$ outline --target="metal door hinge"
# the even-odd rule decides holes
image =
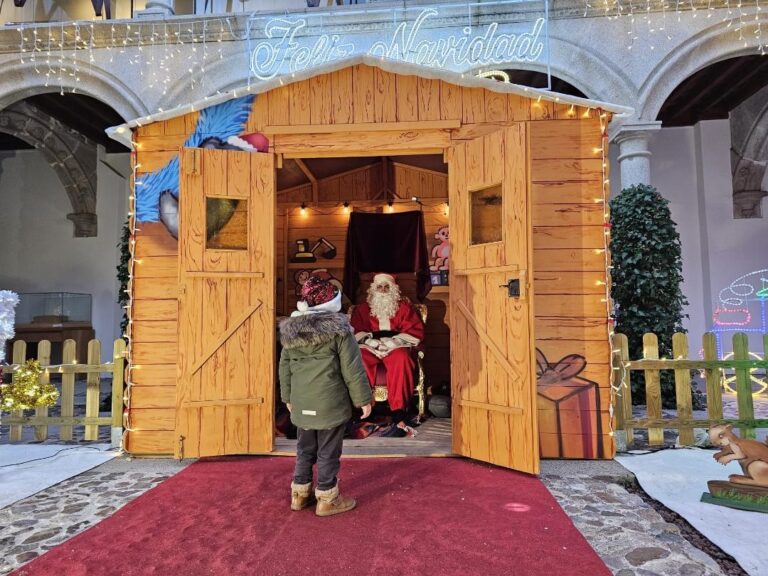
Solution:
[[[178,459],[179,461],[183,460],[184,456],[184,441],[185,437],[181,434],[179,437],[179,449],[178,453],[179,455]]]

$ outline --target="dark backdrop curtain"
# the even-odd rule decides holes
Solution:
[[[431,289],[427,243],[423,215],[422,211],[411,211],[390,214],[354,212],[350,214],[347,236],[344,276],[344,288],[348,297],[354,301],[359,287],[361,273],[375,273],[382,272],[394,274],[413,273],[417,274],[417,295],[420,300],[424,299]]]

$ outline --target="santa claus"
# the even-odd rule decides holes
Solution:
[[[386,369],[386,380],[389,406],[393,413],[392,421],[399,424],[405,420],[407,405],[414,392],[414,360],[411,348],[417,346],[424,337],[424,325],[421,318],[413,306],[401,296],[400,288],[392,275],[382,273],[374,276],[368,291],[367,302],[355,307],[351,318],[351,322],[357,340],[360,344],[363,361],[371,384],[375,382],[376,371],[379,364],[383,364]]]

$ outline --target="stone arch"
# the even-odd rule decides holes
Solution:
[[[29,96],[59,91],[59,85],[45,87],[45,77],[35,72],[32,63],[3,63],[3,73],[0,77],[0,131],[14,136],[32,146],[41,153],[57,175],[68,196],[73,211],[66,216],[74,224],[74,237],[91,237],[97,235],[96,190],[97,147],[94,142],[69,129],[28,102],[23,101]],[[141,100],[123,83],[110,74],[94,67],[81,70],[80,81],[75,85],[70,77],[63,79],[64,89],[68,92],[74,88],[79,92],[109,104],[123,119],[129,120],[146,113],[146,108]]]
[[[575,86],[590,99],[633,107],[636,102],[635,89],[631,80],[620,67],[613,65],[605,59],[605,55],[600,55],[567,39],[550,35],[551,74]],[[492,68],[526,70],[547,73],[546,63],[511,62],[507,64],[501,64]],[[475,71],[490,69],[486,67]]]
[[[722,22],[705,29],[669,50],[668,57],[662,59],[646,78],[640,87],[638,100],[639,106],[637,112],[638,117],[650,121],[655,121],[663,104],[681,82],[699,70],[719,61],[740,56],[756,54],[757,44],[745,46],[734,34],[724,33],[728,25]],[[757,20],[751,19],[745,26],[744,37],[752,37],[752,31],[759,24],[763,26],[768,25],[768,14],[763,13]]]
[[[74,237],[92,237],[97,235],[96,194],[96,182],[97,154],[96,145],[90,140],[63,126],[56,120],[29,103],[23,101],[16,103],[0,112],[0,132],[12,135],[32,146],[41,153],[57,175],[66,192],[73,210],[67,217],[74,225]]]
[[[75,83],[71,77],[64,77],[62,83],[65,91],[74,90],[107,103],[126,121],[146,115],[149,111],[143,100],[126,84],[113,75],[95,66],[81,69],[79,76],[80,82]],[[17,61],[9,62],[0,62],[3,72],[0,76],[0,110],[29,96],[59,91],[60,87],[58,81],[45,87],[45,77],[35,71],[34,65],[29,62],[21,63]]]

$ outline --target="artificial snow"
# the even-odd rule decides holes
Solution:
[[[39,445],[22,444],[16,445],[0,445],[0,509],[88,470],[105,462],[117,455],[118,451],[111,449],[110,444],[90,444],[86,446],[73,446],[49,444]]]
[[[716,462],[712,457],[716,450],[688,449],[664,450],[649,454],[630,456],[617,456],[616,460],[633,473],[642,487],[648,495],[680,515],[707,538],[736,560],[752,576],[768,576],[768,514],[738,510],[716,505],[700,502],[701,494],[708,491],[707,480],[727,480],[730,474],[743,474],[736,461],[724,466]]]

